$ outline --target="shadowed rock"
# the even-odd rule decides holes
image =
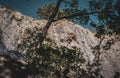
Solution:
[[[17,47],[22,40],[21,41],[21,36],[24,32],[25,29],[30,28],[32,29],[35,25],[36,26],[41,28],[44,27],[47,22],[46,20],[36,20],[30,17],[24,15],[16,11],[13,11],[4,7],[0,6],[0,54],[14,56],[14,57],[19,59],[25,57],[25,53],[23,52],[18,51]],[[69,48],[76,47],[81,49],[86,60],[86,67],[89,63],[92,67],[93,64],[95,64],[96,53],[94,53],[95,46],[99,45],[100,41],[100,39],[98,39],[94,36],[95,34],[79,25],[65,19],[62,20],[58,21],[53,23],[48,32],[48,35],[46,36],[55,41],[57,46],[65,46]],[[110,78],[117,77],[119,78],[120,66],[120,41],[119,41],[113,36],[111,37],[105,36],[105,39],[102,41],[99,52],[100,52],[100,66],[101,72],[100,72],[104,78]],[[68,33],[74,33],[77,39],[77,42],[75,40],[73,40],[69,43],[66,41],[68,36]],[[107,49],[103,49],[106,48],[106,43],[112,39],[116,40],[116,42],[110,46],[107,46]],[[78,42],[79,42],[79,44],[77,43]],[[95,69],[94,67],[93,69]]]

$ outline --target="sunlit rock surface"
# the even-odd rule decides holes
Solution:
[[[6,54],[10,55],[11,53],[11,57],[13,54],[14,56],[19,58],[24,57],[24,53],[18,52],[17,47],[21,40],[20,36],[23,34],[25,29],[30,28],[32,29],[35,26],[42,27],[40,28],[44,27],[47,22],[48,21],[42,20],[36,20],[30,17],[24,15],[19,12],[8,9],[2,6],[0,6],[0,54]],[[65,46],[69,48],[76,47],[80,48],[83,53],[86,60],[86,65],[89,64],[93,64],[96,57],[94,53],[92,48],[93,48],[97,45],[98,45],[100,40],[98,39],[94,36],[95,34],[79,25],[65,19],[58,21],[53,23],[48,32],[47,38],[48,37],[55,41],[57,45],[58,46]],[[101,52],[100,59],[101,67],[100,65],[101,70],[101,74],[106,78],[114,78],[114,76],[115,74],[120,72],[120,41],[118,41],[118,40],[113,37],[112,39],[114,39],[115,39],[115,40],[114,44],[110,47],[111,48],[107,50],[101,49],[100,52]],[[66,41],[68,36],[68,33],[72,33],[76,36],[77,42],[75,40],[71,40],[73,41],[69,43]],[[103,40],[102,46],[104,46],[107,40],[111,39],[112,38],[109,38],[105,37],[104,42]]]

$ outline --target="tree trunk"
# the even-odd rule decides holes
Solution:
[[[37,44],[41,47],[44,40],[47,34],[48,30],[50,27],[52,23],[58,12],[60,5],[62,2],[62,0],[58,0],[54,11],[51,16],[50,16],[48,21],[45,27],[43,28],[42,33],[39,39],[39,44]]]

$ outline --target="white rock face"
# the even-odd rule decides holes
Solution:
[[[54,23],[53,23],[48,32],[48,34],[47,36],[54,40],[56,42],[58,46],[65,46],[70,48],[75,46],[79,48],[80,48],[83,53],[86,60],[86,66],[89,62],[91,65],[94,61],[95,55],[93,52],[93,49],[90,48],[92,48],[99,44],[99,39],[98,39],[94,36],[95,34],[91,32],[87,29],[83,28],[83,27],[76,24],[65,19],[58,21]],[[24,31],[27,28],[33,28],[34,26],[43,27],[44,27],[47,22],[48,21],[42,20],[36,20],[30,17],[26,16],[25,16],[19,12],[13,11],[4,7],[0,6],[0,53],[4,51],[5,49],[10,50],[16,50],[17,45],[20,43],[20,36]],[[120,41],[116,41],[111,47],[109,50],[105,50],[101,49],[101,57],[100,55],[101,63],[101,74],[106,78],[115,78],[112,76],[114,76],[116,72],[120,73]],[[69,44],[70,43],[66,42],[66,38],[68,37],[68,33],[72,33],[75,34],[76,37],[79,44],[74,40]],[[104,45],[107,39],[107,38],[103,41],[102,45]],[[60,41],[63,40],[63,42]]]
[[[92,63],[94,58],[94,56],[92,52],[94,50],[90,49],[98,44],[98,42],[97,38],[95,38],[93,33],[92,33],[88,30],[74,23],[64,19],[65,20],[61,20],[55,23],[53,23],[52,27],[50,27],[48,34],[48,36],[52,38],[57,44],[58,46],[62,45],[70,48],[75,46],[81,49],[81,50],[84,54],[85,57],[87,61],[88,62]],[[72,41],[69,45],[67,41],[64,41],[67,39],[68,35],[68,33],[74,33],[75,37],[76,36],[78,43],[74,40],[72,40]],[[62,43],[61,40],[64,40]]]

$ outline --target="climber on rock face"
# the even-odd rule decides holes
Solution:
[[[79,43],[77,39],[75,34],[73,33],[68,33],[67,35],[67,39],[73,40],[77,42],[78,45]]]

